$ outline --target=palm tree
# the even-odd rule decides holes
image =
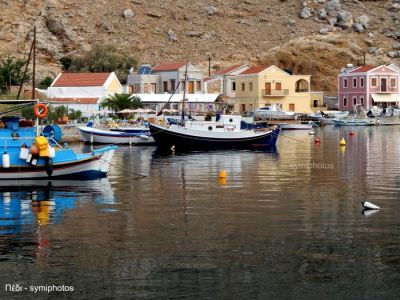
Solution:
[[[101,104],[102,108],[106,107],[117,112],[124,109],[132,109],[141,108],[144,106],[141,102],[139,97],[130,95],[131,94],[116,94],[114,95],[109,97],[105,99],[104,100]]]

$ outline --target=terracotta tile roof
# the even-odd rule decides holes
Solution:
[[[242,66],[241,64],[236,64],[218,71],[214,74],[219,75],[224,75],[229,73],[238,68]]]
[[[360,73],[367,72],[378,67],[379,66],[374,66],[368,65],[370,66],[365,66],[359,67],[349,72],[350,73]]]
[[[257,66],[255,67],[251,67],[243,72],[238,75],[246,75],[253,74],[257,74],[271,66]]]
[[[102,86],[107,80],[111,73],[62,73],[60,77],[53,83],[52,87],[79,87],[98,86]]]
[[[161,71],[171,71],[176,70],[186,65],[186,62],[170,62],[172,63],[167,63],[159,64],[152,68],[152,71],[156,71],[154,72]]]
[[[67,104],[97,104],[99,98],[50,98],[49,97],[48,102],[52,103]]]

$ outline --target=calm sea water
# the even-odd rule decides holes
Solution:
[[[322,142],[316,145],[308,132],[287,132],[281,137],[275,152],[228,151],[160,156],[153,147],[122,147],[117,151],[108,179],[88,182],[61,181],[34,183],[26,182],[0,183],[0,299],[22,298],[164,299],[397,299],[400,294],[400,129],[396,127],[357,128],[355,136],[349,137],[349,128],[327,127],[316,131]],[[75,292],[29,292],[30,286],[53,285],[73,286]],[[364,216],[360,202],[366,200],[381,206],[383,210]],[[28,289],[21,292],[5,292],[5,284],[17,284]],[[338,146],[342,135],[348,140],[345,149]],[[218,178],[219,170],[227,170],[226,181]]]

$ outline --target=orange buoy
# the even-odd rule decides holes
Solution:
[[[226,178],[227,176],[227,174],[225,170],[223,170],[219,172],[219,178]]]
[[[40,151],[36,144],[32,144],[30,148],[30,153],[33,155],[39,155],[39,151]]]
[[[316,137],[314,141],[314,142],[318,144],[319,142],[320,144],[320,138],[318,137]]]
[[[43,118],[47,115],[48,111],[48,107],[43,103],[39,103],[35,105],[33,109],[35,115],[39,118]]]

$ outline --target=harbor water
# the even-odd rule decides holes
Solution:
[[[356,135],[350,136],[350,128],[330,126],[316,130],[316,136],[309,135],[308,131],[286,132],[280,137],[275,151],[221,151],[160,155],[154,147],[121,147],[116,151],[108,177],[98,181],[0,182],[0,299],[286,299],[396,299],[400,294],[400,150],[399,127],[361,127],[354,129]],[[377,212],[363,212],[361,201],[368,201],[383,208]],[[72,287],[72,291],[48,291],[51,285]],[[21,286],[21,291],[10,291],[8,284]],[[346,141],[346,147],[338,146],[342,136]],[[224,170],[227,176],[220,179],[218,175]],[[318,144],[313,141],[318,136],[322,141]],[[89,146],[76,146],[88,150]]]

